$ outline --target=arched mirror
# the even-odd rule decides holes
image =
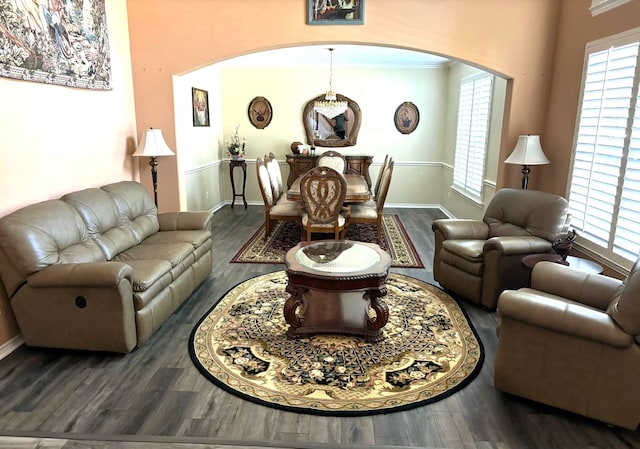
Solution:
[[[325,96],[324,94],[313,99],[306,104],[303,114],[303,121],[306,135],[307,143],[316,147],[344,147],[356,145],[357,138],[361,123],[361,111],[359,106],[356,102],[345,96],[340,94],[336,94],[337,100],[346,101],[348,107],[344,114],[346,118],[345,134],[344,139],[338,136],[334,128],[336,121],[313,110],[314,102],[318,100],[324,100]]]

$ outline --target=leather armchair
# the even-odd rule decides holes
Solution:
[[[498,305],[499,324],[497,330],[499,338],[495,362],[494,385],[500,390],[614,425],[634,430],[640,421],[640,391],[637,387],[640,365],[640,258],[624,281],[596,274],[590,274],[552,262],[538,262],[532,271],[531,288],[505,291],[500,295]]]
[[[533,190],[513,189],[500,189],[489,204],[482,220],[456,219],[442,219],[434,221],[432,227],[435,239],[433,272],[435,280],[444,288],[469,301],[493,310],[496,306],[498,296],[503,290],[529,286],[530,270],[522,265],[521,259],[528,254],[545,253],[552,251],[552,242],[567,231],[569,218],[567,200],[561,196]]]

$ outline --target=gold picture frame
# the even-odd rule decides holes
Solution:
[[[394,116],[394,122],[397,130],[403,134],[410,134],[417,128],[420,118],[418,108],[411,102],[403,102],[396,110]]]
[[[192,103],[193,125],[195,127],[206,127],[210,126],[209,115],[208,92],[204,90],[196,88],[192,88]]]
[[[265,98],[261,96],[257,96],[251,101],[248,108],[248,116],[252,125],[258,129],[264,129],[269,125],[272,119],[272,107],[269,101]]]

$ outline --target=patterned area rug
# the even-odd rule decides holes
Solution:
[[[390,318],[384,329],[385,340],[369,344],[359,337],[324,334],[296,340],[289,339],[285,334],[288,327],[283,317],[283,306],[288,295],[285,290],[287,279],[284,270],[250,279],[233,288],[201,319],[191,334],[189,348],[193,363],[208,379],[235,395],[268,406],[296,412],[337,416],[353,416],[386,413],[420,406],[446,397],[469,383],[479,372],[484,358],[482,344],[464,313],[454,300],[436,287],[412,277],[391,273],[387,285],[388,294],[384,299],[389,306]]]
[[[286,252],[300,241],[300,228],[294,222],[278,222],[268,239],[264,238],[265,228],[263,224],[258,230],[232,259],[230,263],[269,263],[274,264],[283,263]],[[392,267],[413,268],[425,268],[398,215],[383,215],[383,237],[381,247],[390,253],[392,257]],[[352,224],[348,229],[345,239],[376,243],[376,229],[375,224]]]

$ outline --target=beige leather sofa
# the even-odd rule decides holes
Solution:
[[[503,290],[528,286],[530,270],[522,265],[522,258],[529,254],[551,252],[553,242],[567,231],[569,219],[567,200],[560,196],[540,191],[504,188],[498,191],[488,205],[482,220],[448,219],[435,220],[432,225],[435,241],[433,270],[435,280],[444,288],[471,302],[481,305],[489,309],[495,309],[498,297]]]
[[[499,339],[495,362],[495,386],[500,390],[628,429],[635,429],[640,421],[640,390],[637,385],[640,371],[640,262],[636,262],[625,282],[598,274],[588,274],[553,262],[539,262],[533,269],[531,287],[502,293],[498,303],[499,324],[498,329]]]
[[[130,180],[67,194],[60,198],[27,206],[0,219],[0,294],[9,300],[25,343],[32,346],[109,351],[126,353],[145,342],[210,273],[212,265],[210,221],[210,212],[183,212],[158,214],[153,201],[142,185]]]

